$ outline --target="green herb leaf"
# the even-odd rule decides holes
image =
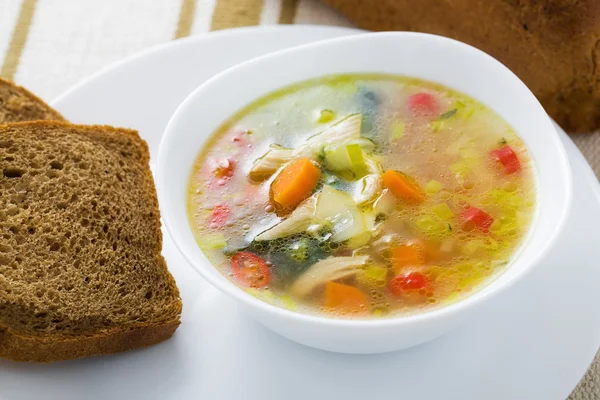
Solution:
[[[326,155],[325,151],[325,147],[322,147],[318,153],[317,156],[317,158],[319,162],[323,162],[325,159]]]
[[[441,120],[449,118],[453,116],[457,113],[457,108],[455,108],[453,109],[448,111],[442,114],[439,118]]]

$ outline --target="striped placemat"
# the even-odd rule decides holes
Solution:
[[[347,20],[315,0],[66,0],[0,0],[0,76],[14,80],[45,99],[51,99],[90,74],[114,62],[154,45],[175,39],[210,31],[245,26],[277,24],[322,24],[344,26],[352,26]],[[575,400],[600,400],[600,356],[595,362],[569,398]],[[600,134],[587,135],[572,135],[574,140],[591,164],[596,174],[600,177]]]

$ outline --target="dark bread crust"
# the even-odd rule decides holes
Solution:
[[[338,10],[359,27],[371,30],[384,31],[396,30],[428,32],[454,38],[484,50],[505,64],[523,80],[538,98],[549,114],[569,133],[597,131],[600,127],[600,0],[495,0],[491,1],[471,0],[322,0],[327,4]]]
[[[14,361],[46,363],[87,357],[92,356],[113,354],[150,346],[171,338],[180,323],[179,319],[167,323],[142,326],[129,330],[115,329],[111,331],[99,332],[92,336],[62,338],[22,335],[9,329],[4,330],[0,329],[0,357]]]
[[[179,325],[182,306],[178,289],[161,253],[162,245],[158,205],[153,178],[148,164],[150,157],[147,145],[135,131],[105,126],[87,126],[49,121],[35,121],[0,125],[0,193],[0,234],[4,238],[0,245],[0,357],[21,361],[49,362],[125,351],[154,344],[170,337]],[[75,225],[91,199],[97,209],[111,201],[126,214],[120,215],[137,221],[135,226],[115,219],[110,210],[82,228]],[[77,195],[74,202],[62,205],[59,198],[39,196],[38,190],[49,182],[57,188]],[[49,248],[48,238],[61,238],[67,231],[71,238],[93,238],[92,244],[66,240]],[[25,170],[21,178],[4,176],[14,166]],[[35,221],[39,216],[38,208],[54,218],[50,221]],[[37,228],[29,235],[20,227],[24,223]],[[48,160],[22,146],[53,156]],[[72,161],[73,157],[88,165],[82,170]],[[60,160],[59,171],[44,164]],[[89,187],[78,184],[80,177],[91,179],[84,180]],[[98,178],[97,171],[105,169],[107,174]],[[116,226],[126,236],[115,236]],[[97,222],[100,229],[91,229]],[[117,160],[121,166],[114,169]],[[71,186],[64,184],[70,178]]]
[[[12,122],[17,122],[39,120],[50,120],[65,121],[63,116],[35,95],[24,88],[15,84],[7,79],[0,78],[0,124]]]

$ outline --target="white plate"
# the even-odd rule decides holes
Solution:
[[[598,230],[600,226],[600,187],[590,168],[567,135],[561,132],[575,175],[573,213],[559,242],[543,265],[504,295],[494,300],[477,317],[439,339],[402,352],[369,356],[340,355],[306,348],[275,335],[238,311],[235,302],[204,282],[180,256],[169,238],[165,237],[164,254],[181,290],[184,304],[183,322],[174,338],[155,347],[117,355],[38,366],[0,361],[0,397],[7,399],[261,399],[365,399],[369,398],[440,399],[536,399],[549,400],[566,398],[584,373],[600,345],[600,282]],[[150,50],[101,72],[63,95],[53,104],[73,122],[111,124],[136,128],[149,143],[154,156],[165,125],[180,101],[199,84],[220,70],[251,57],[294,45],[359,32],[347,29],[301,26],[235,29],[178,41]]]

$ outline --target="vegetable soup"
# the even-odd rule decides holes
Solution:
[[[189,182],[188,213],[198,244],[214,266],[234,283],[265,302],[301,312],[345,318],[367,318],[412,314],[447,305],[473,293],[502,273],[525,240],[535,212],[536,182],[534,167],[524,143],[504,120],[484,105],[463,94],[429,82],[391,75],[343,75],[313,80],[285,88],[252,103],[220,127],[196,159]]]

